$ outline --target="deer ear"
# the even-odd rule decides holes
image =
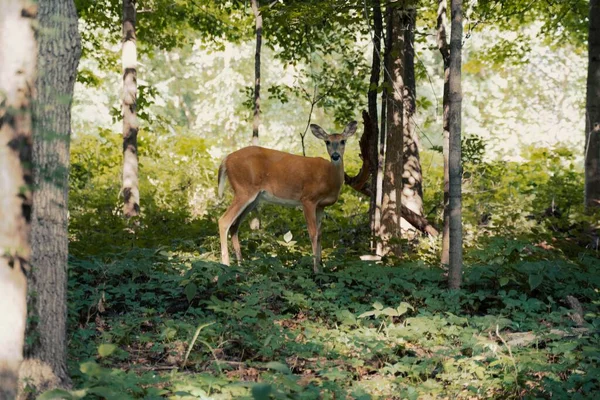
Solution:
[[[357,121],[352,121],[347,125],[342,133],[342,136],[345,138],[352,136],[356,132],[357,128]]]
[[[315,124],[311,124],[310,127],[313,134],[313,135],[322,140],[327,140],[327,139],[329,135],[319,126]]]

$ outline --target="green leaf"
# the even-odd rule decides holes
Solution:
[[[374,311],[368,311],[366,312],[365,312],[359,315],[358,318],[363,318],[371,316],[374,316],[376,312]]]
[[[377,310],[381,310],[383,309],[383,305],[379,302],[375,302],[373,305],[373,307]]]
[[[94,361],[91,361],[83,363],[80,366],[80,370],[82,373],[91,377],[99,377],[102,373],[102,369],[100,365],[99,365]]]
[[[190,302],[191,302],[197,293],[197,285],[194,283],[192,282],[185,286],[184,292],[189,303]]]
[[[509,278],[507,277],[502,277],[499,279],[499,283],[501,287],[502,287],[509,283]]]
[[[265,367],[272,370],[285,374],[291,374],[291,372],[288,366],[280,362],[273,361],[266,364]]]
[[[530,288],[532,291],[539,287],[543,281],[543,275],[539,274],[532,274],[530,275],[529,276],[529,282]]]
[[[85,389],[74,391],[69,391],[62,389],[54,389],[49,391],[48,391],[37,397],[38,400],[52,400],[56,399],[65,400],[75,400],[83,398],[87,395],[87,390]]]
[[[294,235],[290,232],[292,231],[288,231],[288,232],[284,234],[283,238],[286,243],[288,243],[292,240],[293,236]]]
[[[397,308],[397,312],[399,316],[400,316],[406,313],[409,309],[413,311],[414,311],[414,307],[408,303],[404,302],[402,302]]]
[[[381,311],[381,315],[382,314],[389,316],[399,316],[398,311],[390,307],[387,307]]]
[[[113,344],[101,344],[98,348],[98,354],[102,357],[106,357],[110,355],[116,350],[117,346]]]
[[[253,398],[257,400],[269,400],[272,389],[271,385],[263,383],[260,383],[253,386],[251,391],[252,393]]]

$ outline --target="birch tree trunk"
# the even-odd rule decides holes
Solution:
[[[30,329],[30,333],[37,339],[27,351],[26,361],[21,368],[21,379],[28,379],[28,386],[34,386],[40,391],[56,387],[69,387],[71,382],[67,372],[67,320],[68,202],[71,120],[71,107],[74,87],[81,50],[77,13],[73,0],[45,0],[39,3],[38,56],[37,99],[34,109],[34,136],[33,157],[35,185],[31,240],[32,244],[32,272],[30,280],[31,314],[37,322]]]
[[[17,393],[19,368],[22,361],[27,308],[27,276],[31,257],[30,236],[33,180],[31,168],[32,140],[32,90],[35,84],[37,53],[36,41],[33,29],[37,12],[37,4],[23,0],[4,0],[0,14],[0,231],[0,399],[14,399]]]
[[[446,11],[447,13],[446,0],[438,0],[437,27],[437,38],[438,48],[442,56],[444,73],[443,100],[443,118],[442,122],[443,126],[443,153],[444,173],[443,202],[444,206],[443,213],[443,229],[442,240],[441,265],[449,265],[449,223],[450,219],[449,202],[449,127],[449,75],[450,53],[447,37],[446,28],[447,24]]]
[[[590,0],[589,19],[588,56],[589,62],[588,67],[587,86],[586,107],[585,172],[585,205],[588,210],[594,207],[600,207],[600,0]]]
[[[122,101],[123,127],[123,195],[124,202],[123,211],[126,217],[138,216],[140,212],[140,197],[139,192],[137,135],[139,128],[139,122],[137,116],[137,57],[135,24],[136,26],[136,0],[123,0],[123,18],[122,22],[123,28],[122,64],[123,72],[123,97]]]
[[[462,26],[462,0],[451,0],[451,31],[449,77],[449,184],[449,209],[450,213],[449,224],[449,236],[450,240],[449,253],[449,288],[454,289],[459,289],[462,281],[462,202],[461,186],[462,176],[461,153],[461,117],[462,99],[461,76]]]
[[[373,42],[372,63],[370,79],[370,85],[368,93],[368,111],[372,126],[371,128],[375,138],[375,142],[380,143],[384,141],[383,132],[379,132],[378,125],[377,92],[381,70],[381,40],[383,28],[382,14],[381,9],[380,0],[372,0],[374,32],[373,33]],[[383,149],[379,152],[377,146],[373,146],[371,155],[371,159],[375,161],[372,165],[371,174],[371,191],[370,208],[369,212],[372,237],[372,248],[378,248],[382,245],[379,240],[379,232],[381,224],[381,206],[384,158]],[[378,249],[375,253],[379,254]]]

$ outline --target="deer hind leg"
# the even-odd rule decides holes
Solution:
[[[234,196],[232,203],[226,211],[220,218],[218,222],[221,247],[221,260],[223,264],[230,265],[227,239],[228,233],[230,229],[244,212],[244,210],[256,200],[258,193],[253,196]],[[239,250],[239,242],[237,239],[237,227],[236,230],[236,239],[238,248]]]
[[[319,232],[317,218],[317,208],[315,204],[305,203],[303,206],[304,215],[306,220],[309,236],[311,241],[314,259],[314,264],[313,269],[316,274],[320,271],[321,256],[319,238]]]
[[[229,231],[231,235],[231,239],[238,263],[242,262],[242,257],[241,250],[238,233],[242,222],[251,211],[255,209],[259,202],[258,195],[254,200],[245,207],[240,214],[235,220],[231,226]]]

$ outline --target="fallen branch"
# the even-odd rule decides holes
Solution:
[[[540,335],[530,331],[528,332],[524,332],[506,333],[507,343],[509,346],[518,347],[526,347],[535,342],[536,343],[550,341],[547,335]],[[555,329],[550,330],[549,334],[558,336],[560,338],[576,337],[585,334],[592,333],[588,328],[575,328],[570,331]]]

